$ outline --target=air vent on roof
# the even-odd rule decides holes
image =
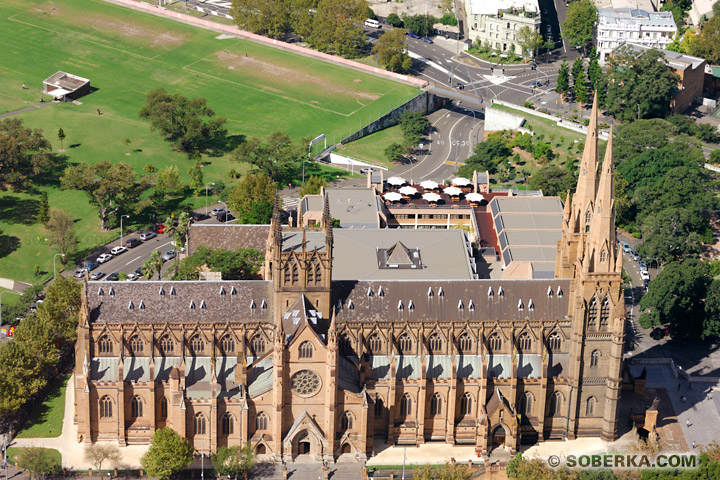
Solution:
[[[255,309],[256,308],[256,304],[255,304],[254,300],[251,300],[250,307],[251,309]]]
[[[237,292],[235,286],[232,286],[231,289],[231,295],[236,295]]]
[[[518,302],[518,310],[522,310],[524,309],[524,305],[521,299]]]
[[[372,287],[369,287],[367,292],[367,296],[369,297],[373,297],[374,295],[374,291],[373,293]]]
[[[116,295],[115,294],[114,288],[112,287],[110,287],[109,291],[109,295],[112,296]]]
[[[429,287],[427,295],[429,296],[427,297],[431,297],[435,295],[434,294],[432,287]]]
[[[533,308],[535,307],[532,299],[529,299],[528,308],[531,310],[535,309]]]
[[[444,296],[444,291],[442,287],[439,287],[438,292],[438,296]]]
[[[223,286],[221,286],[219,291],[220,295],[225,295],[226,293],[226,292]]]
[[[104,295],[104,291],[102,287],[100,287],[97,293],[97,295],[102,296]]]
[[[489,296],[493,296],[494,294],[494,292],[492,287],[491,285],[488,289],[487,294]]]
[[[165,294],[164,288],[161,286],[159,290],[159,295],[164,296]]]
[[[202,309],[206,309],[206,304],[204,300],[201,300],[200,308]]]
[[[268,308],[267,307],[267,304],[265,300],[263,300],[261,304],[261,308],[264,309]]]
[[[134,305],[132,301],[130,301],[128,305],[128,309],[132,309],[130,310],[134,309]]]
[[[547,292],[547,296],[550,297],[554,296],[553,295],[552,287],[550,286],[548,286]]]
[[[337,308],[339,310],[343,309],[343,304],[342,299],[338,299]]]
[[[498,295],[500,296],[504,296],[504,290],[501,285],[498,290]]]
[[[176,290],[175,292],[174,286],[171,286],[170,291],[170,295],[176,295]]]
[[[139,309],[145,310],[143,309],[145,309],[145,305],[143,301],[141,300],[139,305]]]
[[[457,308],[460,310],[464,309],[464,305],[461,299],[460,301],[459,299],[458,306]]]
[[[348,300],[347,308],[351,310],[355,309],[354,308],[354,302],[353,304],[352,300]]]
[[[190,309],[194,309],[196,308],[195,305],[194,301],[191,300],[189,307]]]
[[[408,309],[413,310],[414,310],[414,304],[412,300],[410,300],[408,304]]]
[[[381,297],[385,295],[385,293],[382,287],[383,286],[380,286],[378,292],[378,296],[382,296]]]
[[[563,293],[563,291],[561,287],[559,286],[558,285],[557,292],[558,297],[562,297]]]
[[[469,302],[468,306],[469,310],[474,310],[475,308],[475,306],[473,301],[472,298]]]
[[[399,300],[398,305],[398,310],[403,310],[404,308],[404,306],[402,300]]]

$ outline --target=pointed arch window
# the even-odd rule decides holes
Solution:
[[[314,265],[315,273],[315,284],[318,284],[322,282],[322,270],[320,262],[316,261]]]
[[[168,415],[168,405],[167,398],[163,396],[160,401],[159,416],[159,420],[166,420]]]
[[[190,344],[192,354],[196,355],[204,352],[204,346],[205,342],[200,334],[197,334],[192,337]]]
[[[551,395],[549,406],[549,416],[557,416],[561,415],[563,398],[561,392],[556,392]]]
[[[430,403],[430,416],[436,416],[442,414],[442,397],[439,393],[435,393],[431,398]]]
[[[294,263],[293,263],[291,268],[292,274],[292,284],[294,285],[298,283],[299,279],[299,272],[298,265]]]
[[[407,354],[411,353],[412,349],[412,339],[408,333],[403,333],[399,338],[398,343],[399,349],[401,354]]]
[[[588,306],[587,315],[587,323],[588,327],[592,327],[592,328],[596,327],[597,323],[597,298],[593,297]]]
[[[285,284],[289,284],[291,279],[291,271],[289,263],[288,265],[285,265],[284,270],[284,282]]]
[[[588,210],[585,215],[585,232],[588,232],[590,227],[591,216],[591,212],[592,211]]]
[[[194,418],[194,429],[195,435],[206,435],[206,416],[202,413],[197,413]]]
[[[471,393],[465,392],[462,396],[460,400],[460,415],[464,416],[471,415],[472,411],[472,405],[473,399]]]
[[[431,354],[437,354],[441,353],[443,345],[442,338],[439,333],[435,333],[430,336],[428,344],[429,348]]]
[[[518,410],[520,414],[523,414],[527,416],[531,416],[533,398],[531,393],[525,392],[520,398]]]
[[[308,267],[307,272],[307,281],[308,285],[313,284],[315,283],[314,274],[314,269],[312,264]]]
[[[305,341],[300,344],[299,350],[299,358],[304,359],[311,359],[313,356],[313,349],[314,351],[313,344],[309,341]]]
[[[412,398],[409,393],[405,393],[401,398],[400,403],[400,416],[410,416],[412,413]]]
[[[368,347],[371,353],[372,354],[377,355],[382,353],[383,343],[381,338],[378,333],[374,333],[369,337],[368,342]]]
[[[561,348],[561,338],[559,332],[554,332],[549,335],[548,341],[548,348],[551,353],[558,353]]]
[[[265,352],[266,346],[264,337],[260,334],[256,334],[251,341],[251,349],[254,356],[258,357],[262,356]]]
[[[518,340],[518,348],[521,353],[528,353],[531,349],[532,344],[532,340],[530,336],[527,332],[521,334]]]
[[[597,367],[598,365],[600,353],[598,350],[593,350],[591,354],[590,361],[590,367]]]
[[[375,417],[379,417],[383,416],[385,410],[384,405],[383,399],[378,395],[376,398],[374,407],[374,411]]]
[[[139,335],[135,334],[137,335],[132,336],[130,340],[130,348],[132,353],[135,354],[139,354],[143,352],[143,344],[142,340]]]
[[[232,435],[234,432],[234,427],[235,421],[234,417],[231,413],[227,412],[222,417],[221,427],[221,431],[222,435]]]
[[[606,262],[607,257],[607,253],[604,248],[603,250],[601,250],[599,257],[599,261],[602,263]]]
[[[489,337],[488,342],[488,349],[490,353],[498,353],[502,348],[502,339],[499,334],[496,332]]]
[[[168,334],[166,334],[161,337],[160,342],[160,349],[163,354],[169,354],[173,353],[174,349],[174,343],[171,336]]]
[[[227,334],[221,338],[221,347],[224,354],[230,354],[234,353],[235,349],[235,345],[233,337],[229,334]]]
[[[339,349],[341,354],[346,355],[352,355],[356,352],[353,351],[351,339],[347,333],[343,333],[338,337]]]
[[[131,417],[134,419],[141,418],[143,415],[143,403],[141,397],[135,395],[131,401]]]
[[[345,431],[354,429],[353,428],[353,416],[351,412],[347,411],[342,415],[341,420],[341,431]]]
[[[471,335],[468,333],[464,333],[459,337],[458,346],[461,354],[468,354],[472,352],[473,341]]]
[[[113,351],[111,339],[108,335],[103,335],[98,342],[98,349],[100,354],[109,354]]]
[[[608,327],[610,312],[610,304],[609,300],[606,296],[602,303],[600,314],[600,328]]]
[[[260,412],[256,417],[256,430],[259,430],[264,431],[268,429],[268,417],[266,413],[262,412]]]
[[[113,414],[113,406],[112,401],[110,397],[106,395],[101,398],[100,403],[100,418],[112,418]]]
[[[586,415],[589,416],[593,416],[595,412],[595,408],[596,400],[594,397],[589,397],[586,403]]]

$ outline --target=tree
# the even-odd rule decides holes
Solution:
[[[120,210],[126,210],[139,207],[140,195],[147,189],[147,181],[143,178],[138,179],[132,167],[125,163],[112,164],[108,161],[103,161],[92,165],[83,163],[67,167],[61,179],[61,188],[66,189],[75,189],[85,191],[89,198],[91,204],[99,208],[99,216],[102,230],[109,230],[108,219]]]
[[[417,15],[404,17],[404,24],[406,29],[411,32],[415,33],[420,36],[429,36],[432,32],[432,27],[434,23],[437,23],[437,19],[429,15],[423,15],[419,14]]]
[[[196,164],[188,168],[187,174],[190,178],[190,187],[193,191],[196,197],[202,194],[205,186],[203,170],[201,166]]]
[[[213,110],[208,107],[205,98],[188,99],[178,94],[169,95],[165,89],[161,87],[148,93],[144,105],[139,112],[139,118],[150,121],[152,130],[157,130],[169,140],[175,143],[177,149],[181,151],[193,151],[208,143],[220,141],[228,134],[224,126],[226,119],[222,117],[214,118],[215,114]]]
[[[699,223],[703,223],[691,209],[672,207],[651,213],[645,218],[640,228],[643,236],[643,242],[638,249],[641,254],[648,257],[654,257],[663,261],[668,261],[674,258],[681,258],[687,255],[700,253],[702,244],[701,234],[697,232]]]
[[[59,460],[53,453],[54,451],[50,449],[33,447],[21,448],[16,457],[16,461],[20,467],[30,472],[30,479],[34,475],[38,478],[43,478],[47,475],[55,474],[60,472],[61,468]]]
[[[368,7],[365,0],[319,0],[313,19],[313,27],[306,40],[310,45],[319,50],[328,53],[333,53],[345,57],[356,57],[361,49],[366,43],[364,31],[360,26],[368,16]]]
[[[189,214],[186,212],[182,212],[176,217],[177,225],[172,228],[172,237],[175,244],[176,249],[180,250],[186,246],[188,238],[189,230],[191,223]],[[172,222],[166,222],[166,224],[172,225]]]
[[[276,196],[277,186],[268,176],[261,173],[257,174],[248,174],[243,177],[236,187],[229,192],[227,201],[228,207],[239,215],[250,210],[254,201],[266,201],[272,205]]]
[[[60,148],[61,152],[63,148],[63,142],[66,137],[66,136],[62,128],[59,128],[57,135],[58,138],[61,144],[61,150]]]
[[[57,159],[50,153],[51,149],[50,143],[43,135],[42,130],[26,128],[21,118],[10,118],[0,122],[0,184],[5,183],[21,189],[29,185],[33,176],[48,171],[57,164]]]
[[[156,272],[158,275],[158,280],[162,279],[161,278],[161,272],[163,264],[162,255],[159,250],[153,250],[149,257],[143,264],[141,268],[143,274],[147,279],[151,279]]]
[[[558,195],[562,196],[566,191],[574,188],[576,183],[575,177],[571,172],[566,169],[561,168],[555,165],[549,165],[544,167],[530,177],[528,184],[529,188],[536,190],[541,190],[545,196],[554,196]]]
[[[402,144],[398,143],[392,143],[385,148],[384,153],[387,160],[391,162],[396,162],[401,161],[404,156],[406,149]]]
[[[595,57],[590,60],[587,67],[587,77],[590,84],[594,90],[598,90],[599,83],[602,77],[602,69],[599,64],[598,59]]]
[[[48,232],[49,243],[53,246],[57,248],[58,252],[64,254],[66,259],[76,251],[78,243],[77,237],[75,231],[75,223],[74,219],[67,211],[53,208],[50,212],[49,219],[46,225]]]
[[[269,177],[274,181],[280,181],[296,172],[307,157],[307,152],[304,144],[295,143],[287,136],[280,132],[274,132],[264,140],[254,137],[238,146],[233,152],[232,157],[234,161],[248,163],[255,166],[255,170]]]
[[[102,470],[102,465],[105,461],[109,461],[113,466],[117,466],[122,461],[122,456],[117,446],[112,444],[103,444],[97,443],[95,444],[90,444],[85,447],[85,460],[92,464],[98,471]]]
[[[169,165],[158,172],[155,184],[155,189],[158,194],[163,197],[172,196],[176,195],[182,192],[184,186],[181,184],[179,170],[176,165]]]
[[[404,25],[403,21],[395,12],[389,14],[386,18],[386,22],[393,26],[395,28],[402,28]]]
[[[702,335],[705,309],[704,301],[711,279],[708,274],[708,264],[697,259],[687,259],[683,261],[675,261],[667,264],[650,284],[647,294],[642,297],[640,304],[640,308],[647,311],[641,315],[639,321],[644,328],[669,324],[673,336],[683,336],[698,338]]]
[[[580,77],[583,78],[578,83],[574,85],[575,98],[578,104],[581,105],[587,104],[589,100],[588,90],[584,82],[584,78]]]
[[[152,438],[151,444],[148,450],[141,459],[141,464],[148,476],[159,478],[161,480],[165,480],[181,471],[192,463],[194,449],[188,440],[178,435],[175,431],[168,427],[165,427],[155,431]]]
[[[564,35],[571,45],[579,46],[584,49],[592,42],[593,38],[595,24],[597,21],[597,10],[591,0],[579,0],[570,4],[567,10],[566,20],[563,24],[562,29]]]
[[[36,220],[37,223],[44,224],[49,220],[49,204],[47,192],[43,191],[40,195],[40,203]]]
[[[606,78],[607,92],[604,104],[607,111],[618,119],[631,121],[637,118],[645,118],[664,117],[670,114],[670,103],[679,81],[679,76],[673,73],[665,62],[664,55],[656,49],[649,50],[639,55],[627,47],[623,47],[614,55],[610,59]]]
[[[554,157],[554,153],[550,145],[550,144],[540,141],[536,142],[533,148],[533,156],[536,160],[551,161]]]
[[[684,23],[684,19],[687,13],[690,9],[692,5],[692,0],[667,0],[661,8],[661,11],[668,11],[672,12],[675,23],[680,28]]]
[[[217,453],[211,456],[211,460],[216,472],[222,476],[226,476],[236,479],[253,467],[257,459],[250,443],[246,443],[245,446],[234,446],[230,447],[222,446],[218,448]]]
[[[582,57],[578,57],[574,62],[572,66],[571,71],[573,79],[573,86],[577,86],[578,83],[584,82],[584,65]]]
[[[380,36],[372,49],[372,53],[377,54],[379,62],[385,65],[388,70],[395,72],[407,72],[411,66],[412,60],[407,52],[407,42],[404,30],[399,28],[387,32]]]
[[[517,42],[521,47],[524,55],[535,56],[544,43],[544,38],[536,29],[525,26],[520,28],[517,34]]]
[[[701,337],[704,339],[709,338],[720,338],[720,279],[713,279],[707,290],[705,305],[705,319],[703,326]]]
[[[474,170],[483,171],[487,171],[492,174],[497,172],[499,163],[504,161],[513,153],[502,136],[495,134],[491,134],[486,141],[480,143],[475,146],[473,155],[467,158],[464,165],[458,169],[457,175],[462,176],[471,177]]]
[[[444,465],[439,467],[434,465],[426,465],[414,472],[413,476],[413,480],[471,480],[473,473],[468,466],[455,463],[447,463]]]
[[[307,195],[315,195],[320,194],[322,188],[326,186],[326,181],[321,177],[313,175],[309,177],[305,183],[300,189],[299,193],[300,199]]]
[[[228,280],[247,280],[256,278],[264,263],[264,253],[255,249],[238,249],[234,251],[222,250],[223,249],[213,250],[200,245],[195,252],[182,260],[179,264],[173,280],[198,280],[200,271],[205,266],[212,271],[218,271],[222,273],[222,278]]]
[[[291,2],[286,0],[277,0],[268,2],[261,0],[233,0],[230,13],[236,23],[241,29],[250,31],[257,34],[274,38],[279,38],[290,32],[291,28],[290,16],[291,10]]]
[[[557,84],[555,90],[559,94],[563,95],[567,93],[569,89],[569,71],[567,63],[564,59],[558,72]]]
[[[412,150],[414,146],[418,144],[425,134],[427,134],[431,127],[429,120],[420,112],[413,112],[409,110],[406,110],[401,113],[399,123],[403,135],[405,146],[408,151]]]

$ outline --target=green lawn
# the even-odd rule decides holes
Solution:
[[[337,141],[416,95],[415,88],[325,62],[235,38],[222,39],[215,33],[96,0],[7,0],[0,3],[0,82],[5,86],[0,99],[0,114],[38,104],[43,80],[60,69],[90,79],[94,92],[80,99],[81,105],[69,103],[55,104],[19,115],[28,126],[42,129],[56,150],[61,146],[56,134],[60,127],[66,133],[64,163],[129,162],[140,174],[145,164],[178,166],[183,182],[189,180],[186,173],[192,162],[149,128],[137,115],[147,92],[158,87],[190,97],[205,97],[217,114],[226,117],[231,141],[235,144],[250,136],[265,136],[279,130],[298,141],[325,133],[329,141]],[[46,244],[43,226],[31,223],[37,209],[40,191],[47,191],[51,208],[64,208],[74,215],[82,253],[117,236],[119,231],[100,232],[97,212],[82,192],[60,191],[57,176],[37,181],[37,190],[27,194],[0,190],[0,276],[30,282],[46,280],[52,273],[53,250]],[[226,174],[232,169],[243,175],[250,166],[232,162],[228,152],[217,151],[203,158],[205,182],[224,182],[229,188],[233,181]],[[331,179],[343,173],[331,168],[318,167],[317,172]],[[124,224],[130,230],[148,222],[147,218],[133,218]],[[185,206],[204,205],[204,198],[189,198],[182,200]],[[32,270],[36,263],[46,273],[35,279]]]
[[[21,448],[13,447],[9,447],[7,450],[8,461],[15,465],[16,462],[16,457],[20,452]],[[58,450],[52,449],[44,449],[51,452],[52,457],[58,464],[62,465],[62,458],[61,454]]]
[[[393,166],[386,158],[384,152],[387,146],[393,143],[402,143],[403,139],[400,126],[396,125],[364,137],[349,143],[341,147],[337,152],[341,154],[390,168]]]
[[[46,438],[59,437],[62,432],[62,427],[64,415],[66,386],[69,379],[69,374],[62,379],[58,385],[50,391],[47,397],[26,422],[16,436],[19,438]]]

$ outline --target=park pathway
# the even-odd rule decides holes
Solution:
[[[0,114],[0,118],[8,117],[27,112],[55,104],[57,102],[45,102],[28,107],[18,110],[10,112],[4,114]]]

